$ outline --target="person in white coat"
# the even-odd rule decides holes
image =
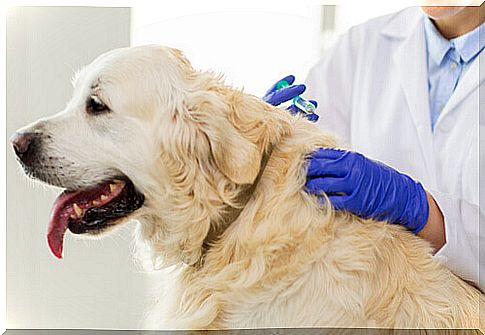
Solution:
[[[337,209],[349,210],[361,216],[376,218],[403,225],[432,244],[436,250],[435,257],[459,276],[485,290],[485,264],[479,262],[480,243],[485,244],[485,226],[480,230],[479,224],[485,217],[479,205],[479,159],[484,157],[479,150],[479,115],[479,88],[483,88],[485,71],[479,69],[479,62],[483,59],[485,6],[478,7],[412,7],[397,13],[377,18],[348,30],[311,70],[306,81],[306,95],[318,101],[319,125],[327,131],[335,133],[346,145],[360,154],[344,151],[331,152],[323,148],[312,157],[309,166],[307,189],[313,193],[326,192]],[[270,89],[263,99],[277,105],[305,91],[305,85],[293,85],[280,90]],[[288,76],[291,85],[294,78]]]

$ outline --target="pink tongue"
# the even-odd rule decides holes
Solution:
[[[88,189],[71,192],[66,191],[59,195],[55,202],[51,211],[50,219],[47,236],[48,244],[52,252],[57,258],[61,259],[62,257],[64,236],[68,227],[70,216],[75,213],[74,204],[77,204],[83,211],[91,207],[96,206],[102,206],[112,200],[121,193],[125,185],[125,181],[116,180],[109,183],[100,184]],[[93,200],[97,201],[96,205]]]
[[[78,191],[76,192],[65,192],[60,195],[56,200],[51,211],[50,219],[47,237],[48,244],[52,252],[56,257],[60,259],[62,258],[63,244],[64,236],[68,226],[69,216],[73,213],[73,208],[67,205],[71,199],[82,191]]]

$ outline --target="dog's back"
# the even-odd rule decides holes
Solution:
[[[302,191],[305,180],[305,156],[320,146],[336,147],[334,138],[318,132],[315,126],[302,119],[293,122],[291,132],[273,147],[266,167],[251,198],[238,217],[210,247],[201,265],[183,268],[175,288],[171,288],[168,309],[168,327],[199,328],[296,327],[348,327],[477,328],[480,293],[433,260],[427,243],[398,226],[359,218],[348,213],[336,212],[328,206],[322,206],[315,198]],[[154,309],[151,319],[160,326],[159,309]]]

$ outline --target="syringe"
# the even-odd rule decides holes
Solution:
[[[312,103],[304,99],[300,96],[297,96],[292,99],[292,103],[301,110],[308,114],[315,114],[316,108]],[[282,80],[277,83],[277,90],[290,86],[286,80]]]

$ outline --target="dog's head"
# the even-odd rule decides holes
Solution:
[[[253,183],[259,172],[262,157],[268,146],[278,140],[288,128],[288,116],[255,98],[226,86],[212,73],[195,71],[179,51],[156,46],[146,46],[111,51],[101,56],[77,74],[75,79],[73,96],[63,111],[19,130],[11,139],[20,164],[29,176],[51,185],[66,189],[54,203],[48,235],[49,245],[56,256],[61,257],[64,234],[68,228],[74,234],[99,234],[129,219],[137,218],[141,223],[138,230],[140,238],[148,243],[154,256],[161,255],[168,264],[183,260],[189,263],[195,262],[200,255],[200,247],[211,226],[217,223],[224,208],[233,205],[244,185]]]

